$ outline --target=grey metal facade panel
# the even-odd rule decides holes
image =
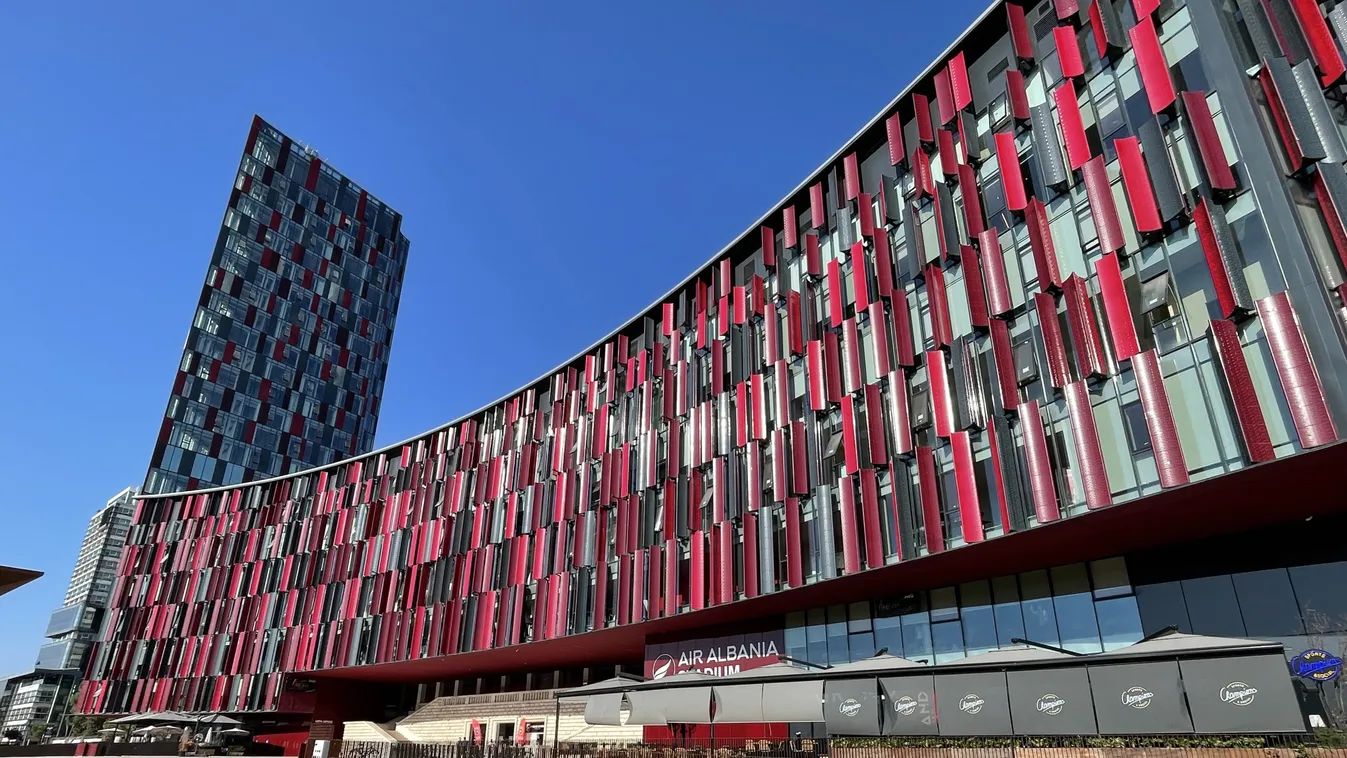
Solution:
[[[1037,670],[1020,670],[1007,672],[1010,706],[1015,732],[1020,735],[1090,735],[1098,732],[1088,674],[1084,667],[1063,667]]]
[[[1026,496],[1025,486],[1021,476],[1018,452],[1008,420],[1003,413],[996,413],[991,416],[991,425],[994,432],[996,449],[1001,465],[1002,478],[1000,489],[1001,495],[1005,498],[1011,531],[1022,531],[1028,528],[1028,517],[1032,507]]]
[[[1221,304],[1230,310],[1222,316],[1229,318],[1252,311],[1255,306],[1244,272],[1244,264],[1240,257],[1234,236],[1226,220],[1225,212],[1219,203],[1203,200],[1199,205],[1196,217],[1198,233],[1208,260],[1208,268],[1213,279],[1216,283],[1219,298],[1222,279],[1229,291],[1230,302]]]
[[[1291,6],[1289,0],[1262,0],[1269,10],[1277,28],[1280,32],[1279,38],[1286,55],[1293,61],[1298,63],[1310,57],[1309,48],[1294,10]]]
[[[1236,4],[1240,11],[1253,46],[1260,59],[1267,59],[1280,55],[1280,51],[1274,34],[1269,24],[1263,4],[1260,0],[1236,0]]]
[[[1275,654],[1185,660],[1180,663],[1180,670],[1195,730],[1200,733],[1226,734],[1241,733],[1296,733],[1305,731],[1304,721],[1283,656]]]
[[[901,207],[902,227],[905,243],[905,255],[903,259],[902,273],[908,280],[919,281],[924,279],[923,268],[926,262],[924,243],[918,224],[916,211],[908,201],[904,199]]]
[[[914,675],[910,676],[880,678],[879,682],[884,694],[882,731],[884,735],[925,736],[934,736],[939,734],[933,675]]]
[[[765,515],[758,519],[758,543],[759,590],[760,594],[767,594],[773,590],[775,579],[774,574],[776,565],[775,546],[775,531],[773,527],[773,520]],[[785,483],[776,485],[784,490]]]
[[[872,677],[860,679],[827,680],[824,684],[824,718],[829,735],[842,735],[875,736],[881,735],[881,721],[880,702],[876,679]]]
[[[1347,228],[1347,168],[1341,165],[1321,163],[1316,170],[1327,198],[1320,197],[1321,207],[1326,199],[1328,206],[1325,210],[1326,214],[1332,213],[1336,218],[1329,220]],[[1335,289],[1344,283],[1343,263],[1335,251],[1326,246],[1311,245],[1309,249],[1321,280],[1327,289]]]
[[[1276,88],[1276,95],[1284,112],[1293,138],[1302,156],[1308,161],[1316,161],[1325,158],[1324,147],[1306,101],[1300,94],[1302,82],[1286,59],[1282,57],[1273,57],[1264,61],[1268,72]],[[1318,88],[1316,75],[1310,67],[1310,80],[1317,92]],[[1301,66],[1310,66],[1309,62],[1302,62]],[[1292,165],[1293,172],[1301,167]]]
[[[956,209],[951,191],[948,185],[943,182],[938,182],[936,186],[937,191],[936,196],[938,222],[941,227],[941,240],[944,248],[941,252],[941,264],[956,262],[962,257],[960,247],[963,241],[956,217]]]
[[[1347,160],[1347,150],[1336,122],[1331,113],[1317,74],[1310,61],[1303,61],[1292,68],[1292,73],[1298,87],[1305,113],[1321,146],[1322,160],[1333,163],[1340,164]]]
[[[1051,106],[1046,103],[1031,107],[1033,153],[1037,162],[1043,182],[1050,186],[1059,186],[1069,183],[1070,177],[1062,152],[1058,130]]]
[[[939,733],[943,736],[982,736],[1009,735],[1013,733],[1005,672],[961,674],[938,674],[934,677],[939,709]]]
[[[1184,698],[1177,661],[1090,666],[1088,670],[1099,734],[1179,734],[1192,733],[1193,727]]]
[[[1129,40],[1115,6],[1113,2],[1103,2],[1095,0],[1090,3],[1090,14],[1092,23],[1097,22],[1100,28],[1096,31],[1094,36],[1097,44],[1102,40],[1106,49],[1099,51],[1101,55],[1114,56],[1126,50]]]
[[[831,550],[822,550],[819,554],[819,578],[835,578],[837,574],[837,569],[835,552]],[[831,512],[835,508],[831,492],[831,487],[826,484],[821,484],[815,488],[815,497],[816,507],[825,513]],[[837,545],[832,519],[820,519],[816,521],[818,529],[820,542],[824,545]]]
[[[1166,221],[1174,220],[1184,212],[1185,204],[1173,168],[1165,141],[1158,121],[1152,116],[1146,118],[1138,127],[1138,136],[1161,218]]]

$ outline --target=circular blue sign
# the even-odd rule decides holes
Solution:
[[[1342,673],[1343,659],[1320,649],[1309,649],[1295,656],[1291,661],[1291,670],[1295,675],[1318,682],[1325,682],[1334,680]]]

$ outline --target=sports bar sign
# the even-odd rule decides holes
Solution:
[[[785,652],[783,630],[775,630],[766,632],[697,639],[645,646],[644,674],[647,679],[660,679],[688,671],[696,671],[715,676],[726,676],[778,662],[779,656]]]

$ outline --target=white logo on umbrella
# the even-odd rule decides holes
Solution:
[[[1242,707],[1253,703],[1258,689],[1243,682],[1232,682],[1221,688],[1220,695],[1222,702]]]

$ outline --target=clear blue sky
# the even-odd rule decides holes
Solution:
[[[0,123],[0,399],[0,563],[46,571],[47,577],[0,599],[0,676],[32,665],[49,612],[59,605],[88,516],[122,487],[141,483],[251,118],[257,112],[402,212],[412,246],[378,435],[379,446],[412,436],[495,399],[569,358],[646,306],[746,228],[842,144],[955,38],[986,5],[986,0],[862,1],[835,9],[823,2],[331,2],[174,2],[8,4],[0,62],[4,117]]]

